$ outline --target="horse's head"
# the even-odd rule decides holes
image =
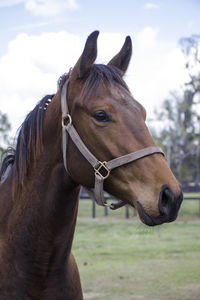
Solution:
[[[131,37],[127,37],[125,42],[120,52],[106,65],[94,65],[97,53],[97,42],[98,32],[93,32],[88,38],[83,53],[70,73],[69,84],[67,99],[69,110],[73,120],[73,124],[87,148],[101,161],[107,161],[150,146],[155,146],[154,140],[150,134],[145,123],[146,115],[144,107],[134,99],[124,81],[123,76],[126,71],[131,57],[132,49]],[[134,206],[137,210],[142,221],[148,225],[155,225],[175,220],[182,200],[182,195],[180,186],[167,164],[163,155],[159,153],[154,153],[114,169],[104,183],[104,187],[107,192],[121,199],[126,203]],[[82,155],[70,138],[67,149],[67,159],[68,169],[71,176],[75,181],[86,187],[94,187],[94,171],[92,167]]]

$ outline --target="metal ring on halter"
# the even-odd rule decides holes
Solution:
[[[103,162],[99,161],[99,165],[96,169],[94,166],[95,174],[99,175],[103,180],[104,180],[109,177],[110,173],[110,171],[107,167],[106,165],[106,161]],[[99,171],[107,172],[106,175],[103,174]]]
[[[68,125],[72,125],[72,118],[70,114],[66,114],[62,119],[62,125],[63,127]]]

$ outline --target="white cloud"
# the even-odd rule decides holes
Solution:
[[[149,2],[145,4],[144,7],[146,9],[159,9],[160,7],[160,5],[153,3]]]
[[[80,55],[81,43],[80,38],[74,35],[62,31],[58,33],[46,33],[36,36],[29,36],[26,34],[21,34],[16,37],[17,38],[8,44],[8,54],[0,59],[0,109],[9,114],[9,118],[13,125],[15,130],[19,127],[25,116],[45,94],[56,92],[56,82],[59,76],[73,66]]]
[[[184,58],[182,53],[176,43],[167,42],[158,40],[158,30],[148,27],[147,27],[136,34],[134,44],[133,56],[127,78],[129,84],[136,99],[142,103],[146,108],[149,117],[157,105],[158,108],[163,100],[168,97],[170,90],[179,89],[182,84],[188,80],[184,65]]]
[[[22,3],[24,3],[25,9],[27,10],[34,15],[41,16],[47,16],[58,15],[69,9],[77,9],[78,5],[76,0],[0,0],[0,7],[4,7],[11,6]]]
[[[25,8],[33,14],[36,15],[46,16],[53,15],[57,15],[68,9],[77,9],[78,7],[76,0],[26,0],[25,3]]]
[[[19,34],[16,39],[9,43],[8,52],[0,61],[0,109],[8,114],[15,131],[23,121],[26,115],[45,94],[56,92],[56,83],[59,76],[75,64],[81,53],[85,41],[78,36],[62,31],[55,33],[46,33],[35,36],[30,36],[26,34]],[[168,94],[169,90],[176,89],[179,85],[185,81],[184,63],[182,54],[175,44],[158,41],[157,30],[150,28],[145,28],[137,33],[133,40],[133,57],[129,69],[125,78],[136,99],[138,99],[147,109],[148,114],[153,111],[153,107],[161,102]],[[98,40],[98,62],[103,63],[107,63],[121,48],[125,38],[124,34],[118,33],[101,33]]]

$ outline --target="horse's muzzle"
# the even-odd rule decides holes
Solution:
[[[168,185],[164,185],[161,190],[159,197],[158,207],[159,209],[160,215],[156,216],[148,215],[139,201],[137,201],[137,207],[140,217],[145,224],[151,226],[160,225],[160,224],[174,221],[177,217],[179,209],[183,199],[183,195],[181,191],[178,196],[176,196]]]

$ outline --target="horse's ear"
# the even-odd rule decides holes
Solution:
[[[88,37],[82,54],[74,67],[71,72],[71,77],[75,79],[80,79],[87,75],[89,72],[96,58],[97,54],[97,40],[99,33],[99,31],[93,31]]]
[[[127,69],[131,58],[132,52],[132,42],[130,36],[127,36],[123,46],[118,54],[115,56],[113,58],[108,64],[109,65],[114,66],[121,70],[123,74],[124,75]]]

